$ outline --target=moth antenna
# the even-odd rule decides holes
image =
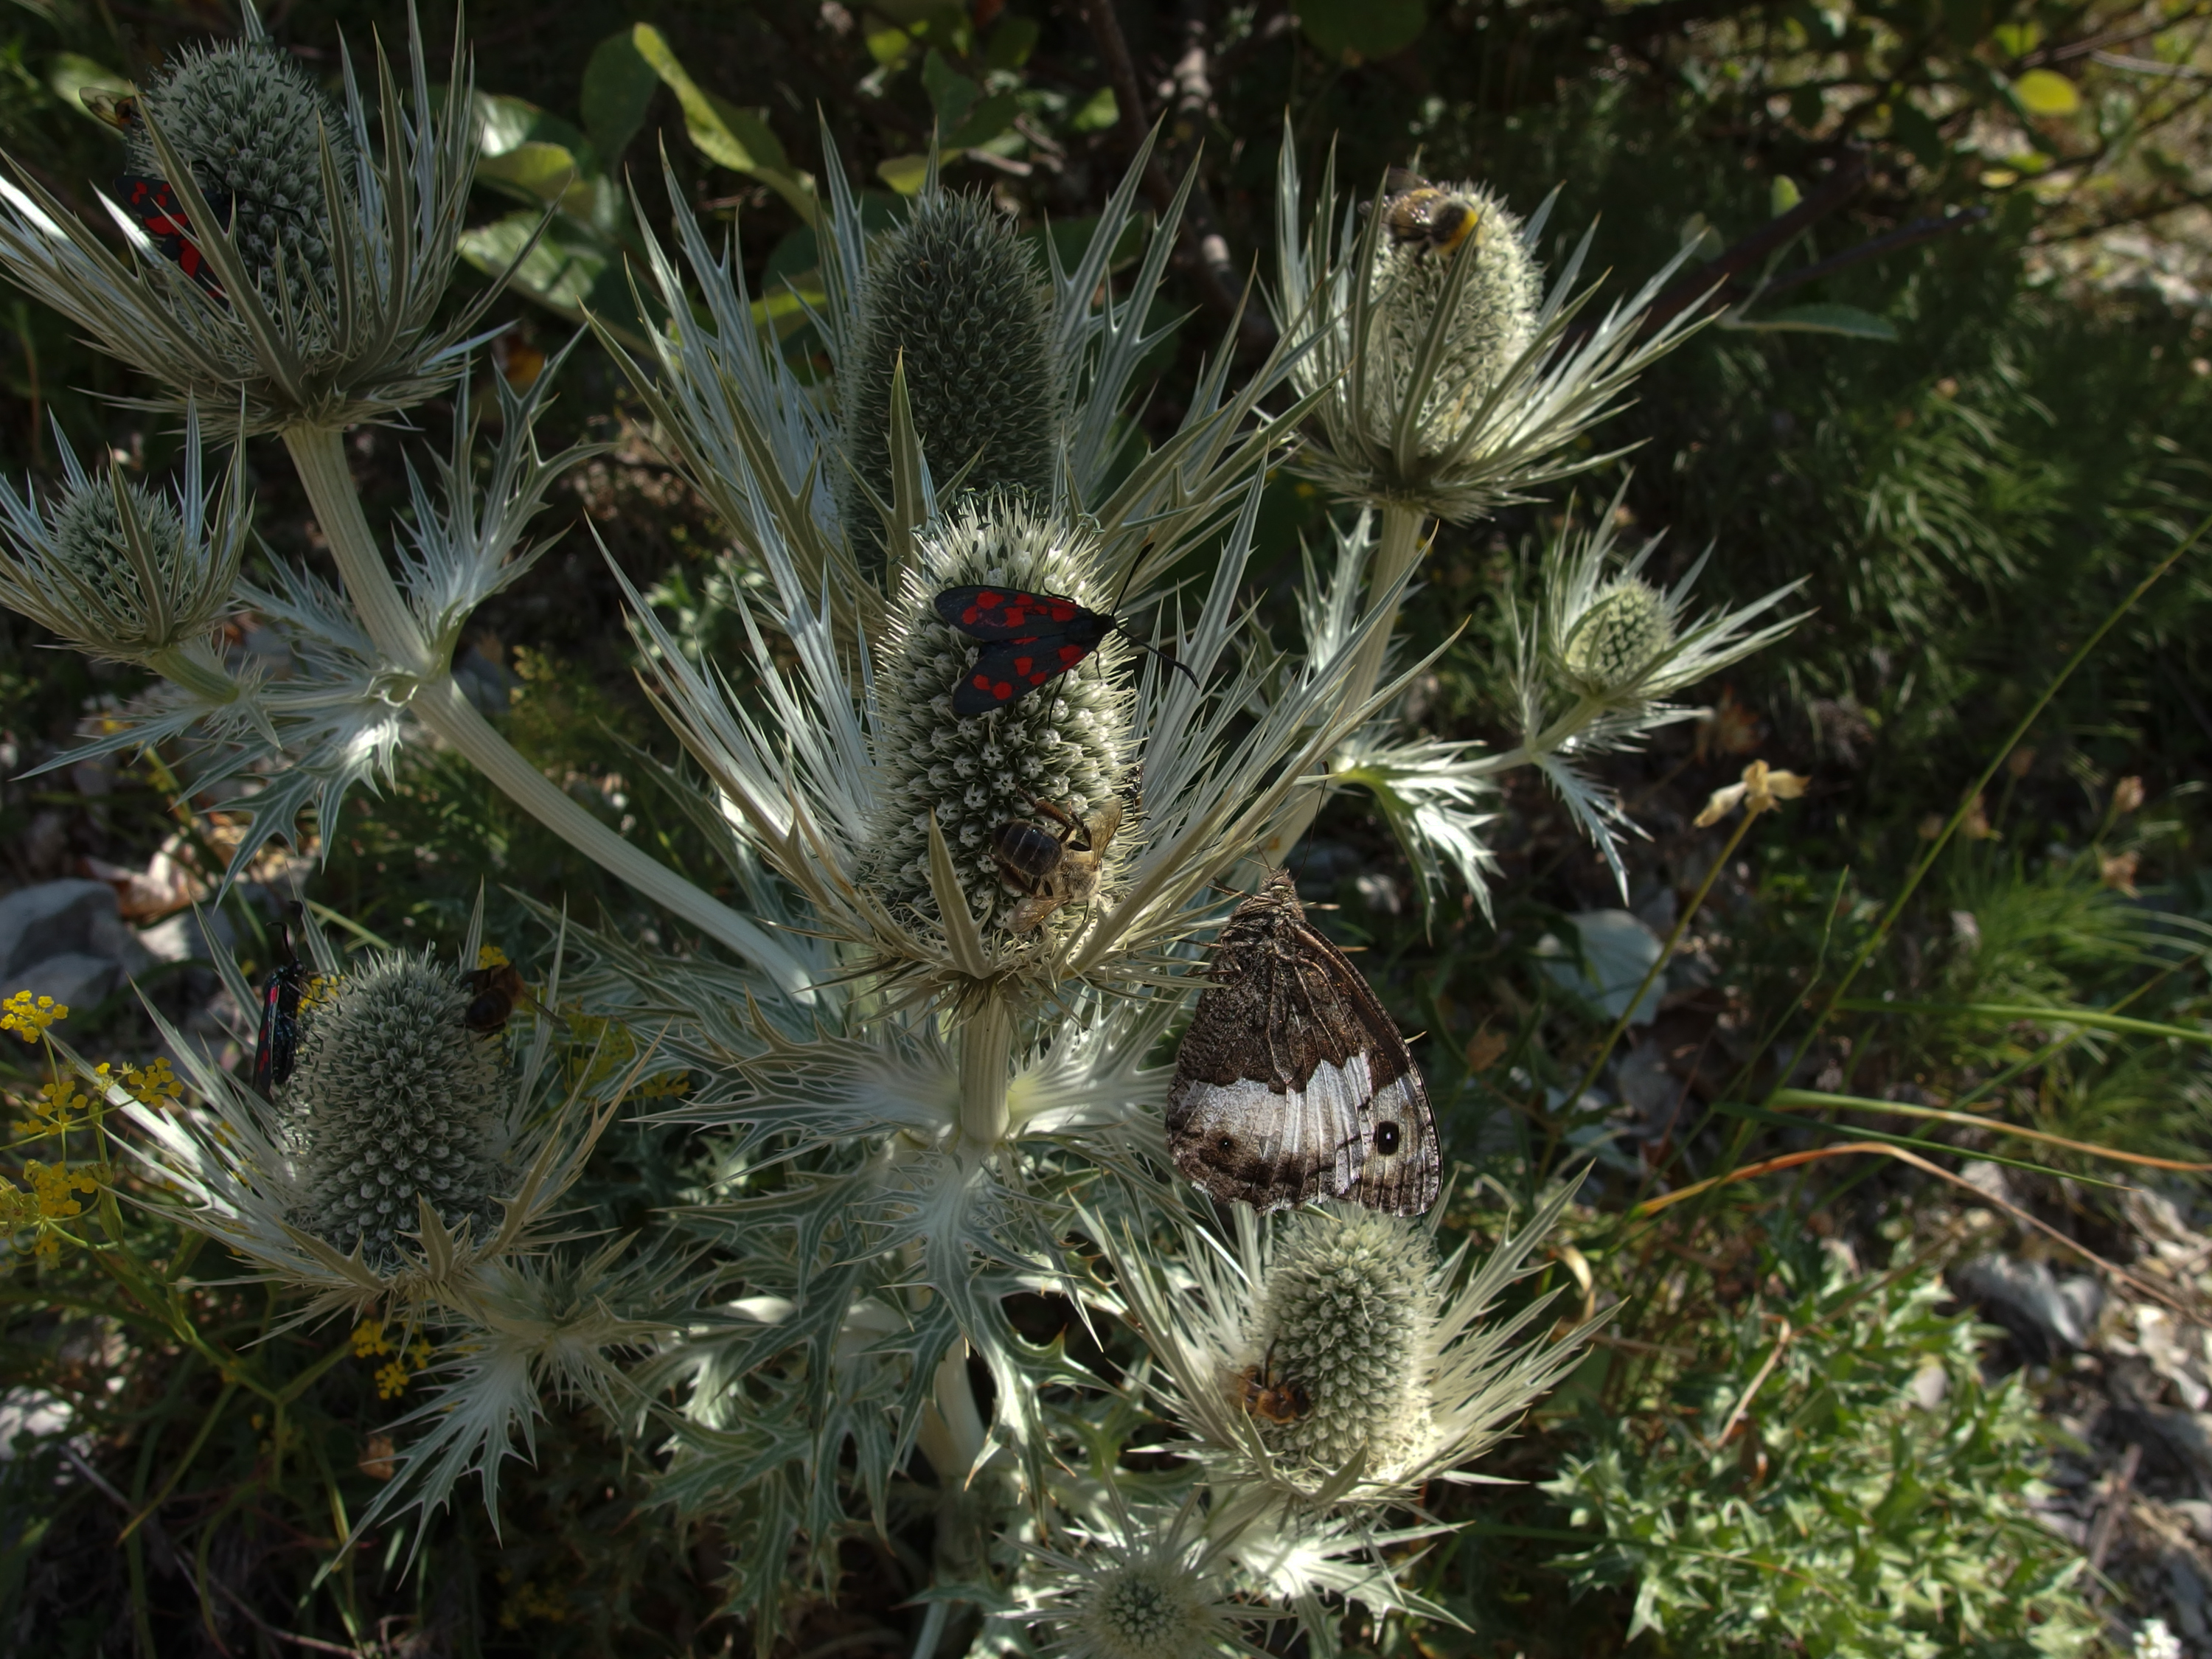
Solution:
[[[1194,690],[1203,690],[1194,673],[1189,667],[1158,648],[1135,638],[1133,633],[1123,624],[1116,621],[1114,627],[1139,649],[1153,654],[1172,669],[1181,672],[1189,680]]]

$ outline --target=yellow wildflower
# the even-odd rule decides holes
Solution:
[[[139,1103],[159,1109],[169,1109],[181,1103],[183,1091],[180,1081],[174,1074],[169,1060],[160,1056],[145,1067],[125,1067],[122,1076],[123,1086]]]
[[[394,1359],[378,1370],[375,1376],[379,1398],[384,1400],[394,1399],[404,1392],[410,1379],[410,1373],[399,1360]]]
[[[480,947],[477,957],[477,966],[479,970],[487,970],[509,965],[509,959],[503,951],[495,945],[486,945]]]
[[[20,1230],[34,1224],[40,1217],[40,1206],[33,1195],[0,1177],[0,1236],[10,1236]]]
[[[82,1212],[82,1206],[72,1194],[81,1192],[88,1195],[99,1191],[100,1166],[87,1166],[72,1170],[64,1163],[49,1166],[33,1159],[26,1163],[23,1171],[35,1199],[40,1218],[57,1219],[74,1217]]]
[[[1763,761],[1753,761],[1745,768],[1740,782],[1714,792],[1694,821],[1696,827],[1707,827],[1720,821],[1742,805],[1751,817],[1775,809],[1780,800],[1796,799],[1803,794],[1808,780],[1791,772],[1772,769]]]
[[[38,1135],[57,1134],[76,1126],[94,1104],[73,1079],[58,1078],[41,1086],[39,1100],[31,1104],[32,1120],[21,1126],[25,1133]]]
[[[408,1357],[412,1360],[415,1369],[418,1371],[428,1369],[434,1355],[434,1348],[426,1339],[419,1338],[407,1350]]]
[[[28,990],[21,990],[0,1003],[0,1030],[13,1030],[27,1042],[34,1042],[51,1024],[66,1019],[70,1012],[67,1005],[58,1004],[50,996],[33,997]]]
[[[356,1357],[365,1358],[374,1355],[390,1354],[393,1347],[385,1334],[383,1319],[359,1322],[350,1335]]]

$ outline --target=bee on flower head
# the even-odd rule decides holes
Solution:
[[[1423,177],[1405,168],[1391,167],[1385,175],[1386,197],[1382,208],[1382,225],[1395,246],[1413,246],[1419,258],[1433,250],[1449,254],[1455,251],[1478,228],[1483,213],[1479,199],[1439,187]]]

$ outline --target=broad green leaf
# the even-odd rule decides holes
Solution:
[[[2002,52],[2016,59],[2033,50],[2045,37],[2041,25],[2033,21],[2001,24],[1991,31],[1992,39]]]
[[[1426,0],[1302,0],[1297,13],[1309,39],[1325,53],[1336,58],[1374,58],[1393,55],[1413,44],[1426,26]]]
[[[603,156],[611,167],[641,125],[659,77],[640,52],[630,31],[625,30],[606,38],[594,51],[584,72],[580,107],[585,125]]]
[[[776,191],[807,223],[816,222],[820,210],[811,177],[791,171],[780,143],[758,114],[736,107],[701,88],[680,64],[659,32],[648,24],[638,23],[630,35],[639,53],[678,99],[685,118],[687,134],[700,151],[721,166],[753,176]]]
[[[499,155],[530,142],[559,146],[574,155],[580,169],[586,173],[599,171],[599,153],[580,128],[538,105],[517,97],[479,92],[474,94],[473,104],[483,136],[483,155]]]
[[[985,62],[990,69],[1015,70],[1025,63],[1041,34],[1041,26],[1030,18],[1010,14],[1003,15],[990,36],[985,50]]]
[[[872,20],[865,27],[864,38],[871,56],[879,67],[893,67],[902,62],[914,46],[913,38],[905,28],[892,25],[884,25]]]
[[[1895,327],[1885,319],[1856,307],[1841,304],[1815,303],[1790,307],[1759,318],[1741,322],[1737,326],[1765,331],[1796,331],[1833,334],[1893,343],[1899,338]]]
[[[967,119],[943,137],[940,142],[946,150],[973,148],[989,143],[1008,129],[1020,109],[1017,94],[1008,92],[992,95],[974,106]]]
[[[2022,75],[2013,83],[2013,90],[2021,106],[2033,115],[2051,117],[2075,113],[2081,106],[2081,96],[2075,84],[2065,76],[2047,69],[2035,69]]]
[[[1770,185],[1770,216],[1778,218],[1795,209],[1802,200],[1802,191],[1795,180],[1786,175],[1777,175]]]
[[[1118,119],[1118,106],[1115,93],[1109,86],[1100,89],[1071,116],[1068,125],[1072,131],[1080,132],[1104,131],[1114,126]]]
[[[976,82],[952,70],[940,52],[932,47],[925,57],[921,77],[937,117],[939,132],[950,132],[962,123],[979,96]]]
[[[590,217],[592,192],[575,157],[567,149],[557,144],[532,141],[520,143],[497,154],[480,156],[476,176],[547,204],[558,203],[563,210],[579,218]]]
[[[517,270],[510,285],[542,305],[578,321],[595,288],[613,262],[614,250],[556,222],[549,226]],[[541,216],[527,209],[463,232],[458,243],[463,257],[479,270],[493,275],[505,269],[529,240]]]
[[[878,174],[884,181],[902,196],[913,196],[922,188],[927,172],[927,157],[923,155],[905,155],[887,158],[878,164]]]

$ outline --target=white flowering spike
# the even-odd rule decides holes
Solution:
[[[187,410],[185,462],[172,497],[149,489],[110,467],[103,477],[90,472],[56,430],[64,470],[63,489],[42,505],[29,484],[21,497],[0,480],[0,532],[9,552],[0,556],[0,602],[30,617],[90,656],[149,665],[220,702],[238,694],[204,641],[233,606],[233,589],[250,525],[250,497],[242,486],[242,454],[236,448],[219,488],[211,497],[204,489],[201,436],[196,408]]]
[[[1218,1486],[1322,1508],[1402,1503],[1430,1479],[1446,1478],[1488,1448],[1578,1359],[1584,1330],[1553,1342],[1544,1337],[1546,1297],[1493,1323],[1488,1316],[1573,1195],[1562,1188],[1479,1266],[1470,1268],[1467,1246],[1438,1263],[1425,1223],[1336,1203],[1313,1207],[1268,1223],[1235,1206],[1236,1238],[1224,1246],[1185,1220],[1180,1248],[1169,1252],[1093,1221],[1132,1320],[1158,1363],[1165,1406],[1200,1443],[1210,1480]]]
[[[1260,1290],[1249,1347],[1261,1355],[1262,1382],[1295,1389],[1302,1407],[1279,1422],[1260,1416],[1261,1432],[1273,1449],[1322,1469],[1339,1468],[1361,1455],[1378,1471],[1396,1468],[1430,1431],[1422,1368],[1432,1343],[1437,1302],[1437,1253],[1425,1224],[1369,1211],[1308,1210],[1295,1215],[1277,1244]]]
[[[1339,211],[1332,160],[1310,222],[1304,224],[1294,143],[1282,149],[1278,195],[1279,323],[1310,349],[1293,372],[1300,388],[1321,395],[1297,465],[1337,497],[1459,523],[1485,516],[1538,487],[1600,465],[1612,454],[1574,441],[1615,410],[1635,375],[1699,326],[1692,309],[1645,331],[1647,310],[1687,255],[1679,256],[1627,301],[1579,331],[1575,320],[1595,291],[1580,281],[1591,237],[1585,235],[1546,295],[1534,252],[1552,207],[1549,199],[1523,222],[1488,188],[1469,181],[1435,186],[1473,222],[1457,246],[1393,233],[1390,211]]]
[[[470,998],[458,975],[429,956],[396,952],[356,969],[302,1006],[296,1067],[280,1097],[298,1152],[302,1202],[297,1222],[338,1249],[380,1266],[396,1260],[401,1235],[416,1231],[421,1205],[427,1203],[450,1230],[469,1225],[481,1235],[495,1218],[495,1198],[513,1175],[507,1168],[509,1080],[502,1042],[480,1036],[463,1022]]]
[[[954,586],[988,585],[1058,595],[1103,611],[1111,602],[1097,577],[1096,540],[1018,498],[994,497],[962,507],[918,540],[918,568],[907,570],[894,609],[878,688],[884,726],[878,758],[884,787],[860,878],[884,903],[936,914],[930,887],[927,823],[934,816],[974,917],[1006,927],[1023,895],[1008,886],[991,854],[994,831],[1008,821],[1049,822],[1033,804],[1044,799],[1075,818],[1091,819],[1121,787],[1130,760],[1132,699],[1122,669],[1129,652],[1114,635],[1075,668],[999,710],[965,719],[954,716],[951,694],[971,674],[978,645],[940,620],[933,596]],[[1137,839],[1126,826],[1109,848],[1101,893],[1110,892],[1113,868]]]
[[[197,274],[189,276],[145,235],[125,204],[106,204],[134,250],[121,257],[110,246],[113,228],[88,227],[28,170],[10,160],[15,182],[0,179],[0,271],[70,321],[106,353],[185,398],[240,407],[249,431],[331,432],[417,404],[450,385],[462,369],[461,352],[500,284],[445,308],[481,136],[470,66],[458,43],[434,100],[416,20],[410,11],[408,75],[396,76],[380,47],[368,96],[344,58],[343,104],[331,100],[267,40],[253,6],[246,7],[243,40],[185,52],[149,82],[126,117],[133,173],[166,184],[189,233]]]

